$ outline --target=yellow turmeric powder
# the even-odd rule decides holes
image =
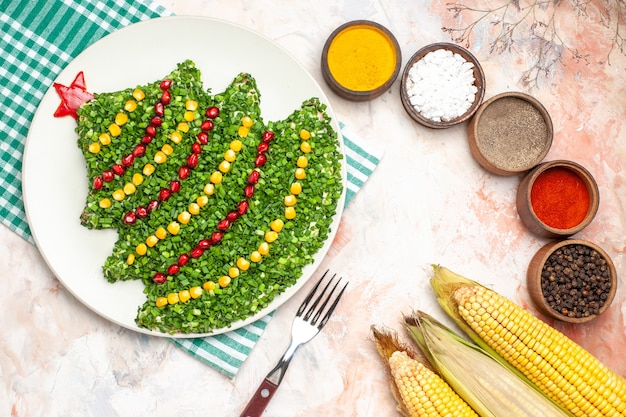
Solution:
[[[342,86],[353,91],[370,91],[380,87],[392,77],[396,62],[396,52],[392,40],[381,30],[375,27],[366,25],[356,25],[348,27],[337,34],[330,44],[328,51],[328,67],[333,78]]]

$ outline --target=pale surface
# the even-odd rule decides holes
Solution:
[[[401,314],[417,308],[445,320],[429,289],[430,264],[439,263],[495,289],[532,310],[524,281],[528,261],[546,241],[530,235],[519,220],[514,203],[518,178],[491,176],[472,159],[466,139],[466,124],[445,130],[430,130],[417,125],[402,109],[397,81],[388,93],[370,102],[352,103],[335,96],[323,83],[319,60],[326,36],[347,20],[368,19],[383,24],[394,33],[402,49],[404,64],[417,49],[429,43],[452,40],[442,28],[461,29],[478,19],[479,14],[461,13],[458,17],[441,2],[397,0],[393,1],[319,0],[314,2],[272,1],[171,1],[161,1],[176,14],[204,15],[236,22],[269,37],[295,56],[323,86],[339,118],[373,146],[383,149],[386,154],[371,178],[347,208],[333,247],[320,269],[332,268],[350,280],[349,291],[321,335],[299,350],[284,381],[264,415],[271,416],[398,416],[370,335],[370,324],[386,325],[399,329]],[[35,247],[0,226],[0,269],[5,291],[0,343],[0,414],[15,416],[237,416],[287,344],[290,323],[301,294],[280,309],[238,375],[231,380],[193,358],[164,339],[137,334],[101,319],[68,294],[46,266]],[[574,0],[534,14],[545,22],[556,11],[544,39],[558,39],[559,44],[543,44],[528,37],[530,21],[522,22],[510,38],[497,38],[502,26],[495,24],[503,11],[489,15],[470,32],[470,49],[482,64],[488,81],[485,99],[504,91],[524,91],[538,98],[551,113],[555,129],[554,144],[546,159],[571,159],[592,171],[600,187],[601,201],[596,220],[577,237],[597,242],[613,257],[620,279],[617,297],[605,316],[581,327],[557,325],[618,373],[626,376],[624,305],[626,194],[624,113],[626,109],[625,59],[615,44],[615,9],[603,27],[600,12],[588,4],[587,9],[573,10]],[[511,5],[507,17],[509,21],[520,18]],[[208,39],[206,53],[210,55],[210,44],[221,39]],[[154,54],[162,53],[155,38]]]

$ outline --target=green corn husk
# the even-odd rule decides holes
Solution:
[[[456,392],[482,417],[557,417],[572,416],[539,391],[529,382],[495,359],[480,347],[462,338],[437,320],[423,312],[418,311],[404,317],[405,327],[418,345],[431,364]]]

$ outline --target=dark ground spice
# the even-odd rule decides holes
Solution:
[[[606,259],[597,251],[587,246],[579,244],[570,244],[557,249],[549,256],[542,271],[541,287],[545,299],[552,309],[565,316],[576,318],[587,317],[591,315],[597,315],[605,303],[611,290],[611,285],[610,269]]]
[[[503,97],[495,101],[485,108],[477,125],[476,143],[483,156],[498,168],[506,170],[521,170],[527,168],[535,162],[541,155],[548,143],[549,137],[548,127],[541,113],[528,101],[515,97]]]

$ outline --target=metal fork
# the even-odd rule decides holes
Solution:
[[[297,311],[292,325],[291,342],[276,366],[269,372],[259,386],[240,417],[260,417],[281,383],[291,360],[294,354],[300,346],[309,341],[318,334],[328,321],[348,285],[347,281],[331,303],[332,297],[342,278],[340,277],[331,288],[336,275],[335,273],[326,284],[320,294],[313,300],[317,292],[329,271],[327,270],[321,278],[307,295]],[[323,299],[329,289],[330,291],[324,300]]]

